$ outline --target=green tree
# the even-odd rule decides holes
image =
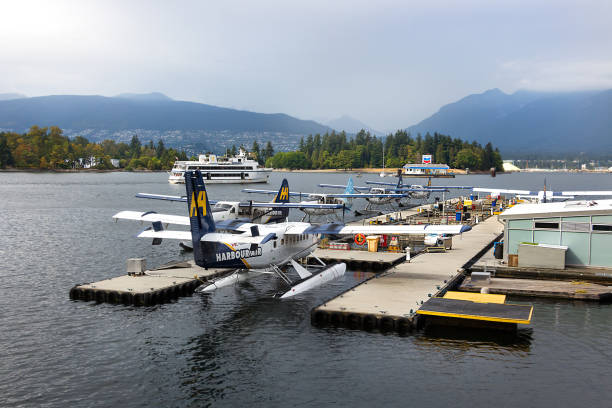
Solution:
[[[129,145],[130,149],[130,155],[133,157],[140,157],[141,143],[137,135],[135,134],[134,134],[131,140]]]

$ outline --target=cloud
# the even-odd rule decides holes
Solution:
[[[548,91],[567,91],[612,88],[612,60],[594,60],[572,61],[557,60],[553,61],[534,61],[517,60],[513,61],[507,61],[500,64],[501,76],[510,81],[516,89],[522,89]]]

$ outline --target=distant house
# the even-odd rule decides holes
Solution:
[[[449,166],[445,164],[407,164],[403,166],[404,174],[409,176],[442,177],[454,177],[454,174],[450,170]]]
[[[97,157],[91,156],[88,160],[84,158],[79,158],[78,160],[81,167],[86,169],[95,167],[98,163]]]
[[[110,161],[113,167],[118,168],[120,167],[120,160],[118,159],[110,159]]]

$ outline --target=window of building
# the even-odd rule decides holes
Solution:
[[[557,222],[540,222],[536,221],[535,224],[535,228],[538,229],[558,229],[559,227],[559,223]]]

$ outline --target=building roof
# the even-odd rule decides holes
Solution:
[[[573,216],[586,215],[612,215],[612,200],[587,200],[529,204],[519,204],[508,209],[499,215],[499,219],[505,220],[506,219],[544,218],[549,217]]]
[[[406,168],[410,168],[429,169],[449,169],[449,166],[445,164],[406,164],[402,167]]]

